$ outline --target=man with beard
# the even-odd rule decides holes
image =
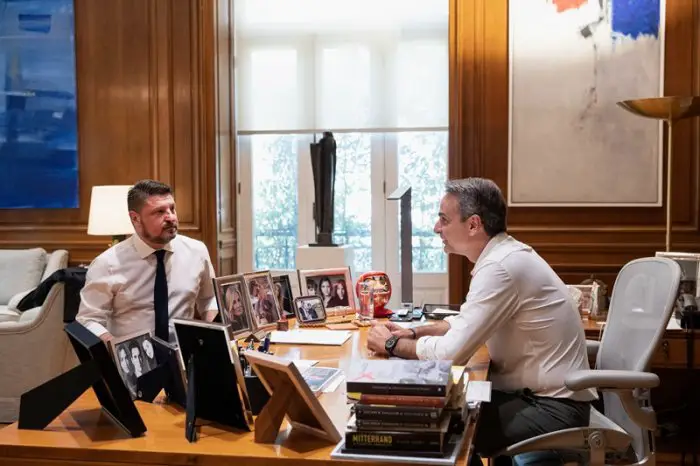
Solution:
[[[127,239],[113,246],[98,256],[89,266],[84,287],[81,292],[81,305],[76,319],[104,341],[142,331],[149,330],[164,341],[174,341],[174,332],[168,322],[173,318],[196,318],[212,321],[217,312],[212,280],[214,272],[207,248],[201,241],[177,234],[178,222],[172,190],[168,185],[152,180],[141,180],[130,189],[127,198],[129,214],[135,233]]]

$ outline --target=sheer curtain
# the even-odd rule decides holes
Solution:
[[[241,0],[236,7],[237,125],[240,134],[320,132],[326,130],[346,132],[383,132],[446,129],[448,124],[448,1],[441,0]]]

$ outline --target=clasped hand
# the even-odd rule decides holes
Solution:
[[[394,322],[376,322],[370,330],[367,339],[367,345],[369,349],[377,354],[377,355],[388,356],[385,346],[386,341],[393,335],[403,338],[413,339],[413,332],[400,326]]]

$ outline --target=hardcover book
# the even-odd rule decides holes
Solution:
[[[363,394],[402,395],[413,395],[443,397],[447,395],[453,383],[452,370],[452,361],[388,360],[366,360],[362,359],[352,363],[347,372],[347,393],[356,392]]]

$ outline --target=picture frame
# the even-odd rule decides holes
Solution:
[[[245,273],[242,275],[245,286],[245,290],[250,308],[250,313],[253,329],[253,333],[257,333],[262,330],[266,331],[276,328],[277,322],[281,319],[282,313],[274,293],[274,283],[270,272],[267,270],[257,272]]]
[[[284,313],[286,317],[291,317],[295,315],[295,308],[294,304],[295,298],[293,295],[292,288],[289,275],[285,274],[280,275],[272,275],[275,296],[281,309]]]
[[[213,282],[217,304],[221,318],[222,323],[230,326],[231,335],[233,339],[241,338],[254,331],[253,330],[252,312],[249,298],[245,290],[246,285],[241,274],[236,274],[213,278]]]
[[[590,316],[593,309],[593,301],[592,297],[593,285],[587,284],[567,284],[567,287],[578,311],[582,318],[586,319]]]
[[[152,337],[151,330],[135,332],[122,337],[112,339],[109,343],[111,352],[115,361],[119,374],[134,400],[138,397],[137,383],[139,377],[156,368],[158,365],[156,358],[154,345],[151,339]]]
[[[326,315],[337,308],[356,308],[354,288],[351,274],[350,267],[319,269],[298,270],[299,284],[302,296],[316,295],[322,298]]]
[[[340,433],[293,361],[257,351],[249,351],[244,353],[250,365],[271,397],[266,405],[256,419],[254,433],[256,443],[275,443],[283,418],[287,418],[292,428],[333,443],[338,443],[342,437]]]
[[[304,324],[318,322],[324,322],[327,318],[325,309],[322,298],[316,295],[312,295],[310,296],[300,296],[294,300],[294,309],[297,320],[300,324]]]

